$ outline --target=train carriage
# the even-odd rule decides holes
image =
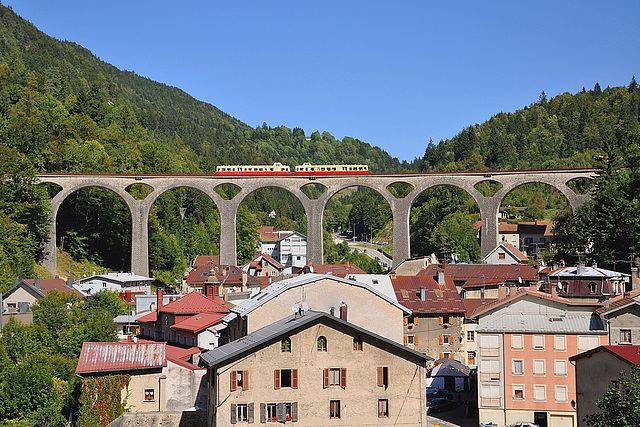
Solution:
[[[216,169],[216,175],[239,176],[250,176],[257,175],[255,176],[268,175],[291,175],[290,167],[277,162],[272,165],[228,165],[218,166]]]
[[[367,174],[369,173],[367,165],[313,165],[307,162],[295,167],[295,175],[325,175],[348,174]]]

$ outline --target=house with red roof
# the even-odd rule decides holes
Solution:
[[[423,353],[435,359],[451,358],[460,361],[466,360],[463,347],[465,308],[451,277],[447,277],[442,270],[433,265],[424,270],[430,274],[423,274],[419,276],[404,276],[392,275],[391,280],[398,303],[411,310],[411,314],[404,317],[403,322],[404,342],[407,346]]]
[[[503,287],[528,288],[532,286],[537,287],[539,280],[537,267],[532,265],[522,265],[518,264],[512,265],[468,264],[447,264],[443,266],[445,276],[451,276],[462,298],[469,299],[477,298],[482,299],[493,299],[498,298],[499,288]],[[428,274],[422,272],[418,274]]]
[[[264,280],[257,277],[248,275],[241,267],[232,265],[221,265],[208,262],[199,266],[189,274],[185,282],[185,290],[187,293],[195,291],[205,294],[205,287],[212,284],[215,294],[226,301],[230,301],[237,304],[253,295],[259,291]]]
[[[283,275],[285,267],[280,263],[267,254],[261,253],[255,253],[253,259],[242,267],[242,269],[247,275],[261,277],[277,277]]]
[[[155,342],[140,340],[122,342],[84,342],[75,372],[82,378],[118,374],[130,374],[128,383],[122,392],[122,401],[126,403],[127,408],[130,412],[207,411],[207,391],[206,370],[192,363],[192,353],[183,349],[174,347],[164,342]]]
[[[66,281],[60,278],[46,279],[37,277],[33,279],[24,279],[19,281],[15,279],[12,287],[2,295],[2,325],[9,321],[9,317],[13,317],[21,323],[26,324],[32,324],[32,319],[31,306],[37,301],[47,296],[52,291],[56,291],[70,294],[74,294],[83,299],[82,294],[73,288],[71,277]]]
[[[608,388],[617,384],[620,376],[625,374],[628,378],[633,367],[640,364],[640,345],[603,345],[573,356],[568,359],[575,365],[575,380],[576,396],[572,404],[577,410],[577,427],[587,426],[584,419],[585,415],[600,412],[595,402],[603,397]]]
[[[529,263],[529,258],[514,246],[508,243],[501,242],[482,259],[482,263],[495,265],[500,264],[505,264],[509,265],[514,264],[523,264],[525,265]]]
[[[158,291],[156,310],[144,316],[137,319],[140,329],[140,337],[160,341],[165,341],[174,345],[186,347],[197,347],[205,349],[210,349],[218,346],[221,339],[222,332],[226,327],[221,321],[230,311],[213,291],[213,287],[209,286],[207,296],[194,291],[164,306],[162,291]]]

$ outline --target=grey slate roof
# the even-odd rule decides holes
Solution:
[[[586,313],[584,314],[567,314],[563,316],[557,315],[535,314],[506,314],[477,328],[477,332],[524,333],[560,333],[601,334],[606,333],[606,328],[602,319],[594,313]]]
[[[293,334],[319,323],[325,324],[344,331],[345,327],[351,329],[363,337],[365,341],[375,345],[376,342],[385,344],[404,354],[408,358],[422,360],[434,360],[430,357],[402,345],[324,312],[309,311],[303,316],[295,315],[282,319],[260,329],[246,336],[211,350],[201,355],[201,359],[207,367],[224,364],[229,361],[245,356],[282,338]]]
[[[353,286],[358,286],[366,289],[400,309],[407,314],[411,314],[411,310],[408,309],[380,291],[365,283],[355,281],[327,274],[320,274],[310,273],[304,275],[286,279],[273,283],[254,295],[249,299],[244,301],[231,309],[231,311],[240,315],[244,316],[268,301],[276,297],[280,294],[291,288],[306,285],[324,279],[329,279],[341,282]]]

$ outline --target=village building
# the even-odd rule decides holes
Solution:
[[[404,276],[392,275],[391,280],[398,302],[405,307],[411,310],[411,314],[403,318],[404,344],[427,355],[435,360],[451,358],[460,361],[465,361],[466,357],[463,350],[465,308],[451,277],[446,277],[443,271],[434,265],[425,270],[432,273],[418,276]]]
[[[129,412],[155,412],[196,410],[205,411],[207,401],[206,370],[189,361],[192,354],[181,349],[172,347],[166,343],[150,342],[139,340],[135,342],[85,342],[82,347],[76,371],[81,378],[119,374],[130,374],[129,382],[122,392],[122,400]]]
[[[638,298],[640,294],[640,289],[636,289],[631,292],[622,294],[605,301],[604,306],[597,309],[596,311],[606,323],[609,334],[608,345],[640,345],[640,302]]]
[[[445,276],[451,276],[461,297],[465,299],[497,299],[500,288],[529,288],[533,286],[537,287],[539,282],[538,275],[538,267],[530,265],[499,265],[477,264],[447,264],[443,266]],[[418,274],[427,274],[425,271]]]
[[[97,293],[103,290],[110,290],[118,293],[131,292],[142,292],[146,294],[151,294],[151,285],[154,280],[153,278],[137,275],[131,272],[108,272],[104,274],[95,274],[78,280],[73,286],[85,296]]]
[[[601,412],[595,402],[602,398],[609,388],[618,384],[621,374],[629,377],[632,369],[640,363],[640,345],[603,345],[568,358],[575,366],[575,374],[576,392],[575,405],[577,409],[577,427],[584,427],[588,426],[584,418],[588,414],[593,414]]]
[[[404,339],[402,318],[411,314],[410,310],[369,285],[352,280],[342,278],[332,275],[310,273],[300,276],[293,277],[273,283],[249,299],[232,308],[229,316],[224,319],[229,325],[231,339],[242,337],[290,315],[293,309],[302,309],[306,307],[311,310],[328,313],[399,343],[403,343]]]
[[[355,265],[346,262],[345,264],[318,264],[316,265],[308,263],[300,269],[295,271],[294,274],[299,275],[311,273],[322,274],[326,274],[344,278],[351,277],[358,275],[362,275],[367,274],[362,269]]]
[[[187,293],[194,292],[205,293],[206,286],[212,285],[217,296],[236,305],[260,291],[268,282],[270,278],[251,276],[240,267],[232,265],[220,265],[212,264],[207,262],[189,273],[185,281],[184,291]]]
[[[273,259],[270,255],[261,253],[255,253],[253,259],[242,267],[243,272],[244,272],[250,276],[277,278],[284,274],[285,267],[277,261]]]
[[[276,261],[285,267],[284,274],[291,274],[294,268],[300,268],[305,266],[307,262],[306,256],[307,250],[307,241],[305,236],[298,232],[292,231],[274,231],[272,226],[263,226],[258,229],[260,239],[260,243],[258,248],[259,252],[269,255]]]
[[[544,284],[543,290],[554,288],[560,297],[575,298],[596,302],[602,302],[607,299],[624,293],[626,289],[630,284],[630,275],[601,268],[594,266],[585,266],[583,263],[576,266],[554,266],[548,267],[540,271],[540,275]]]
[[[396,266],[390,271],[390,274],[395,274],[401,276],[412,276],[416,275],[423,270],[429,266],[434,264],[438,264],[438,260],[434,254],[430,256],[424,256],[408,258],[403,260]]]
[[[273,425],[290,422],[300,426],[338,425],[345,426],[380,425],[405,425],[424,426],[426,422],[425,366],[429,358],[396,342],[325,312],[307,311],[282,318],[239,339],[202,355],[201,359],[208,368],[209,396],[209,427],[215,427],[249,423]]]
[[[499,427],[510,425],[519,421],[533,422],[542,427],[553,427],[576,426],[577,420],[575,405],[576,395],[574,366],[569,361],[569,357],[607,343],[606,324],[593,311],[600,305],[565,298],[531,289],[520,289],[491,303],[480,306],[472,315],[477,321],[476,337],[478,348],[478,390],[479,422],[492,423]]]
[[[493,250],[482,259],[482,264],[493,264],[491,265],[502,264],[508,265],[515,264],[522,264],[527,265],[529,262],[529,258],[514,246],[508,243],[502,242]]]

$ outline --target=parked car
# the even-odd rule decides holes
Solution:
[[[432,399],[439,398],[447,398],[445,399],[453,400],[454,398],[453,394],[449,391],[438,388],[431,387],[427,387],[426,395],[427,397],[427,401],[431,401]]]
[[[518,422],[516,423],[511,425],[510,427],[540,427],[536,424],[531,422]]]
[[[432,399],[428,404],[427,414],[433,413],[442,412],[455,408],[457,406],[457,402],[455,400],[441,397]]]

